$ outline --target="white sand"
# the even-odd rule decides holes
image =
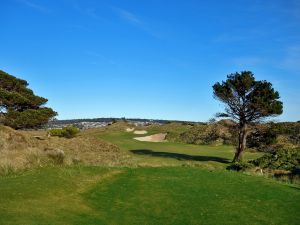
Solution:
[[[157,134],[143,137],[138,137],[134,138],[135,140],[149,142],[163,142],[167,141],[165,139],[167,134],[165,133],[159,133],[161,134]]]
[[[135,133],[133,134],[139,134],[140,135],[149,133],[145,130],[137,130],[133,132]]]
[[[133,132],[134,130],[134,128],[126,128],[126,132]]]

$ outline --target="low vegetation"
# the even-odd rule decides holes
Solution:
[[[224,120],[219,122],[211,123],[204,125],[196,125],[194,126],[190,129],[180,134],[177,139],[181,142],[191,144],[200,144],[217,145],[221,145],[225,144],[232,145],[236,142],[235,137],[234,123],[232,121],[228,120]]]
[[[290,171],[296,170],[300,165],[300,151],[297,149],[282,149],[275,152],[269,153],[268,153],[261,157],[252,161],[253,164],[262,168],[278,169]]]
[[[52,129],[48,131],[48,133],[49,135],[55,137],[53,136],[68,138],[74,138],[80,131],[79,129],[73,126],[67,126],[61,129]]]
[[[254,148],[259,151],[266,152],[274,152],[283,148],[287,149],[294,149],[300,147],[300,122],[280,123],[275,123],[271,122],[266,124],[257,125],[252,132],[248,139],[248,148]]]
[[[123,152],[115,145],[103,141],[98,138],[83,132],[78,136],[71,139],[67,138],[53,137],[48,137],[47,132],[43,131],[17,131],[5,126],[0,126],[0,152],[1,156],[0,161],[0,175],[8,175],[17,173],[26,170],[34,168],[57,165],[68,165],[78,164],[87,165],[116,166],[128,165],[131,163],[127,155]]]

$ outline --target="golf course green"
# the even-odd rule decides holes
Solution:
[[[278,182],[274,180],[225,170],[233,155],[233,146],[211,146],[191,145],[168,142],[155,143],[147,142],[140,142],[133,139],[136,135],[126,132],[106,130],[101,130],[90,134],[118,145],[122,151],[126,152],[135,166],[115,167],[87,166],[80,165],[66,166],[56,166],[30,170],[22,173],[0,178],[0,224],[34,224],[38,225],[51,224],[90,224],[218,224],[278,224],[295,225],[300,223],[300,191],[299,187]],[[247,153],[245,157],[250,158],[258,157],[259,153]]]

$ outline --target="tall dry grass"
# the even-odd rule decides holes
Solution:
[[[112,144],[102,141],[90,132],[83,132],[77,137],[70,139],[55,137],[48,137],[46,131],[17,131],[5,126],[0,126],[0,175],[7,175],[16,173],[31,168],[49,166],[59,166],[75,164],[112,166],[121,166],[130,164],[130,157],[116,146]]]

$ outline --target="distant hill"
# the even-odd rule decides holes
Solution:
[[[183,123],[190,124],[204,124],[206,123],[190,121],[170,120],[149,119],[132,118],[126,119],[128,118],[94,118],[92,119],[80,119],[60,120],[54,120],[50,121],[47,125],[47,128],[58,128],[63,127],[69,125],[73,125],[82,129],[92,128],[103,127],[118,121],[126,121],[133,124],[142,126],[147,125],[156,124],[161,125],[173,122]]]

